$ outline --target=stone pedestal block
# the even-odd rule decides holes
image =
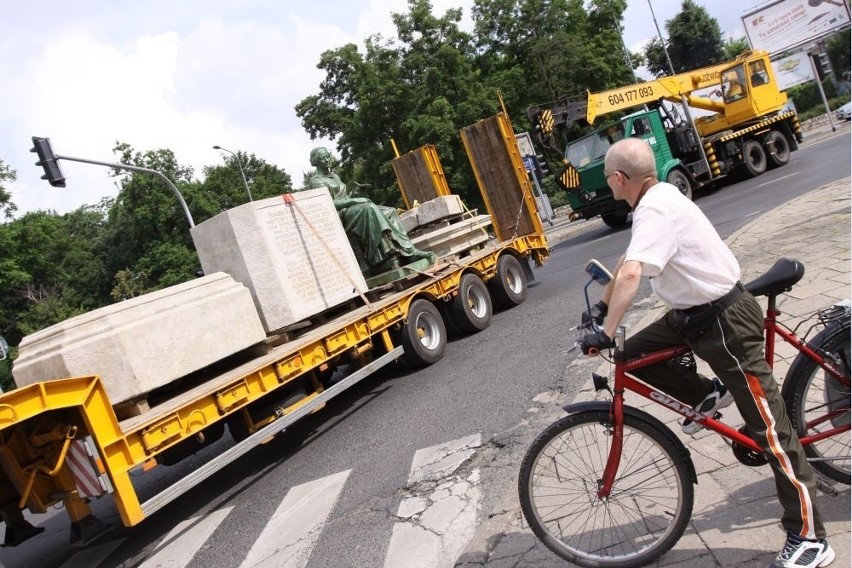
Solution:
[[[140,396],[263,340],[266,336],[247,288],[223,273],[216,273],[80,315],[25,337],[19,347],[20,351],[12,371],[16,384],[22,386],[50,379],[95,375],[101,376],[111,403],[117,404]]]
[[[423,226],[448,217],[460,215],[465,211],[460,196],[456,195],[448,195],[446,196],[439,196],[420,205],[417,211],[418,225]]]
[[[265,329],[270,333],[307,318],[348,300],[368,289],[327,188],[291,193],[292,203],[286,203],[282,196],[251,202],[221,213],[193,228],[191,233],[205,273],[224,271],[249,288]]]
[[[419,207],[415,207],[415,208],[405,211],[399,214],[399,217],[402,224],[407,233],[409,233],[418,227],[418,223],[417,212]]]
[[[434,253],[439,257],[444,257],[455,254],[459,254],[488,241],[487,229],[491,224],[491,217],[487,215],[480,215],[473,218],[468,218],[458,222],[443,226],[413,238],[412,242],[416,248]]]

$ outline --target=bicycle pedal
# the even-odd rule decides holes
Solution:
[[[716,411],[713,416],[714,421],[715,420],[719,420],[722,418],[722,414],[720,411]]]

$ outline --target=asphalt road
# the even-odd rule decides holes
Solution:
[[[124,530],[107,500],[96,502],[93,510],[105,521],[118,525],[105,541],[110,547],[101,566],[182,565],[213,568],[239,566],[289,489],[340,472],[347,472],[345,485],[319,534],[313,535],[310,567],[383,566],[415,450],[473,435],[481,435],[485,443],[472,464],[480,469],[484,493],[480,511],[491,511],[515,481],[519,459],[529,441],[558,411],[558,401],[568,398],[588,376],[575,372],[565,351],[570,341],[567,329],[576,322],[584,301],[582,264],[594,256],[610,266],[626,247],[630,229],[612,230],[600,224],[555,246],[549,263],[535,271],[537,281],[520,307],[494,314],[491,326],[478,334],[452,340],[443,359],[431,367],[410,374],[386,373],[368,380],[331,402],[328,407],[293,431],[252,452],[137,527]],[[850,140],[847,132],[793,152],[790,164],[754,179],[695,196],[698,203],[724,238],[757,215],[803,193],[850,174]],[[15,549],[0,549],[0,563],[7,568],[30,566],[63,566],[75,552],[67,546],[68,522],[63,510],[44,523],[48,531]],[[150,560],[164,537],[184,520],[230,507],[228,517],[184,565]],[[175,480],[204,461],[204,454],[170,468],[163,467],[140,483],[143,493],[151,493],[155,484]],[[74,566],[87,565],[77,555]],[[223,438],[217,449],[231,443]]]

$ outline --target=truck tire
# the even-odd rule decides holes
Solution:
[[[402,362],[411,367],[417,368],[430,365],[441,359],[445,352],[447,335],[444,322],[438,309],[430,301],[423,299],[416,299],[410,304],[406,323],[401,330],[400,342],[404,349],[404,353],[401,358]]]
[[[604,223],[610,227],[615,228],[622,227],[627,223],[628,217],[628,213],[616,214],[608,213],[610,214],[602,214],[601,216]]]
[[[768,160],[768,167],[773,168],[780,167],[785,165],[789,162],[790,156],[790,148],[789,143],[784,135],[778,131],[774,130],[765,136],[764,143]]]
[[[519,260],[511,254],[504,254],[498,259],[495,276],[488,282],[494,303],[501,308],[509,308],[523,303],[527,295],[527,279]]]
[[[764,173],[767,168],[767,158],[763,146],[756,140],[751,139],[745,141],[743,145],[743,159],[744,165],[749,177],[756,177]]]
[[[460,332],[467,334],[477,332],[486,329],[491,321],[493,310],[491,297],[485,284],[479,277],[471,273],[467,273],[461,277],[458,294],[450,301],[450,310],[451,316]]]
[[[669,183],[676,186],[685,197],[692,201],[693,196],[691,183],[687,175],[680,170],[674,169],[668,173],[666,180]]]

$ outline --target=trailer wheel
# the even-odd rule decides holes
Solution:
[[[744,165],[748,173],[749,177],[756,177],[764,173],[767,168],[767,157],[762,145],[757,140],[746,140],[743,145],[743,153]]]
[[[784,166],[789,162],[790,156],[790,150],[789,143],[784,135],[780,132],[774,130],[765,136],[764,143],[768,160],[768,164],[770,168],[774,168]]]
[[[446,329],[439,311],[432,303],[424,299],[416,299],[410,305],[408,313],[407,322],[402,328],[400,342],[405,350],[401,358],[404,363],[412,367],[423,367],[433,364],[442,358],[446,348]]]
[[[490,323],[493,311],[491,297],[485,284],[479,277],[471,273],[463,274],[460,282],[458,294],[450,302],[450,311],[453,321],[462,333],[473,333],[486,329]]]
[[[693,200],[692,187],[689,178],[681,170],[673,169],[669,173],[666,179],[667,182],[677,187],[680,192],[690,200]]]
[[[613,214],[604,214],[601,216],[604,223],[610,227],[615,228],[622,227],[627,223],[628,217],[628,213],[618,214]]]
[[[509,308],[523,303],[527,296],[527,279],[519,260],[511,254],[504,254],[498,259],[495,276],[488,283],[494,303],[501,308]]]

